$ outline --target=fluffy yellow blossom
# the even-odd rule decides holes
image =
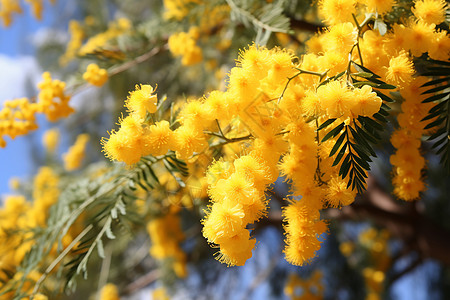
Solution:
[[[347,183],[338,177],[332,177],[328,184],[326,196],[328,202],[331,207],[338,207],[345,206],[349,205],[355,200],[356,192],[351,190],[347,188]]]
[[[321,106],[326,112],[329,118],[338,118],[342,117],[345,118],[350,116],[351,110],[357,103],[352,91],[348,88],[345,82],[341,81],[331,81],[331,82],[318,88],[317,95],[321,101]]]
[[[420,57],[424,53],[428,51],[428,49],[432,43],[432,38],[435,31],[435,24],[429,24],[421,20],[420,20],[410,25],[410,29],[406,38],[406,46],[410,49],[413,56]]]
[[[432,35],[431,40],[431,44],[428,50],[428,54],[432,59],[445,61],[449,56],[450,58],[450,35],[445,31],[437,31]]]
[[[367,7],[367,11],[373,13],[377,12],[380,16],[386,13],[391,11],[396,2],[395,0],[362,0],[361,3],[364,3]]]
[[[242,229],[233,235],[232,235],[226,240],[224,240],[220,246],[220,253],[217,258],[221,262],[226,264],[229,266],[243,266],[248,259],[252,257],[252,250],[255,246],[256,240],[250,238],[248,230]]]
[[[108,78],[108,74],[106,69],[98,68],[100,67],[96,64],[92,63],[87,66],[86,72],[83,75],[83,79],[90,83],[91,84],[98,87],[102,86],[107,82]]]
[[[319,3],[319,13],[325,20],[328,24],[332,25],[352,20],[352,14],[356,14],[356,8],[357,0],[320,0]]]
[[[337,52],[346,57],[348,57],[348,53],[355,43],[357,39],[358,33],[356,26],[350,22],[346,22],[344,23],[340,23],[329,27],[329,31],[326,34],[326,42],[324,48],[328,51]]]
[[[353,92],[354,96],[356,99],[356,103],[351,109],[354,116],[358,115],[371,117],[371,116],[379,111],[382,104],[382,101],[372,89],[369,85],[365,85],[360,89],[354,89]]]
[[[155,156],[162,155],[166,154],[169,149],[173,148],[174,138],[173,132],[170,128],[170,124],[166,121],[160,121],[149,127],[149,131],[146,135],[146,140],[147,148],[145,151]]]
[[[245,215],[241,204],[236,204],[216,202],[211,208],[211,211],[208,216],[204,223],[204,234],[209,242],[219,244],[231,236],[233,236],[243,228],[243,219]]]
[[[425,186],[422,176],[421,171],[425,166],[425,160],[420,152],[420,139],[424,131],[425,122],[420,121],[428,110],[427,103],[421,103],[426,95],[421,95],[423,90],[422,85],[427,81],[415,78],[400,92],[405,99],[401,106],[402,110],[398,117],[399,129],[394,132],[391,138],[392,145],[397,149],[394,155],[391,156],[390,161],[393,166],[393,176],[394,194],[401,199],[408,201],[415,200],[419,198],[421,192],[425,190]]]
[[[147,113],[152,113],[156,112],[157,104],[157,96],[158,95],[154,94],[155,90],[152,86],[148,85],[144,85],[136,85],[135,90],[131,92],[126,101],[125,105],[130,113],[140,118],[144,119]]]
[[[319,211],[305,204],[305,200],[303,199],[299,201],[292,200],[290,204],[282,209],[285,223],[286,245],[284,252],[286,256],[286,260],[292,264],[299,266],[303,265],[313,258],[315,254],[320,248],[321,240],[318,239],[320,235],[327,231],[327,226],[324,222],[319,220],[320,215]]]
[[[424,21],[426,23],[430,23],[439,24],[445,21],[445,15],[447,4],[445,0],[424,0],[420,1],[415,1],[412,11],[417,18]]]
[[[323,111],[322,106],[322,101],[321,99],[315,91],[308,90],[305,95],[301,103],[301,106],[304,113],[309,116],[317,116],[321,115]]]
[[[182,60],[181,61],[183,65],[187,66],[196,64],[202,61],[203,57],[202,53],[202,49],[196,45],[196,38],[194,33],[190,31],[191,32],[185,33],[187,32],[181,32],[173,34],[169,38],[168,43],[169,49],[174,56],[177,57],[181,56]]]
[[[403,86],[408,84],[412,80],[412,76],[415,72],[413,64],[409,57],[407,56],[406,52],[402,52],[401,54],[395,57],[391,58],[386,74],[386,80],[391,83],[398,86]]]
[[[145,143],[144,129],[140,120],[132,116],[128,116],[120,121],[121,128],[117,131],[112,131],[108,140],[102,139],[103,149],[108,157],[112,159],[125,162],[127,165],[131,165],[139,161],[144,151]]]
[[[207,142],[203,133],[194,128],[187,126],[181,126],[174,131],[174,149],[178,158],[185,159],[191,156],[196,152],[204,151],[207,145]]]
[[[192,128],[205,128],[209,127],[209,123],[210,123],[214,120],[211,113],[210,106],[206,105],[203,101],[197,100],[189,101],[182,109],[179,114],[179,120],[181,124],[188,126]]]

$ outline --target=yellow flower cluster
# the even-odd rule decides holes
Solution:
[[[420,95],[419,86],[425,82],[414,77],[415,71],[412,60],[412,56],[420,56],[426,52],[432,59],[447,60],[450,54],[450,38],[446,32],[436,29],[436,25],[444,20],[446,6],[444,0],[415,1],[414,18],[405,21],[405,24],[393,24],[392,29],[382,36],[378,31],[369,29],[365,31],[359,42],[362,57],[356,56],[352,59],[364,62],[364,66],[381,76],[382,80],[397,86],[402,96],[405,100],[402,105],[403,113],[398,116],[400,129],[393,134],[391,141],[398,152],[391,157],[391,162],[394,166],[394,178],[395,194],[400,198],[406,200],[417,199],[425,187],[420,175],[425,162],[419,151],[420,141],[425,123],[420,121],[426,114],[432,105],[420,103],[425,97]],[[350,27],[337,27],[347,23],[338,23],[344,21],[348,21],[359,2],[351,0],[323,0],[321,6],[322,13],[329,17],[329,23],[333,24],[325,34],[320,34],[308,41],[308,48],[315,53],[323,53],[324,60],[333,61],[342,69],[338,62],[343,60],[326,51],[330,49],[330,41],[340,41],[344,50],[356,42],[356,36],[352,37]],[[380,14],[391,10],[392,1],[376,1],[376,11]],[[321,115],[317,98],[311,97],[307,94],[306,101],[315,104],[308,110]],[[343,101],[337,102],[333,101],[334,105],[332,112],[339,112],[335,117],[347,107]],[[318,88],[328,92],[320,98],[321,105],[330,93],[323,87]],[[367,6],[366,12],[372,11],[368,1],[364,1]],[[308,55],[305,55],[303,65]],[[333,115],[326,111],[329,117]]]
[[[344,22],[352,21],[352,15],[357,15],[358,12],[375,13],[379,15],[383,15],[391,11],[396,4],[396,1],[392,0],[319,0],[319,13],[329,25],[332,25]],[[432,23],[437,24],[441,23],[445,20],[446,0],[420,0],[418,1],[414,1],[414,7],[412,10],[414,14],[418,19],[423,20],[428,23]]]
[[[320,220],[320,213],[318,208],[309,205],[306,198],[301,201],[293,201],[283,209],[284,219],[286,225],[284,226],[286,234],[286,246],[284,251],[286,255],[286,260],[295,265],[302,265],[310,260],[320,248],[321,242],[318,238],[320,235],[327,231],[328,228],[326,223],[322,220]]]
[[[87,66],[87,70],[86,71],[83,75],[83,79],[95,86],[101,87],[102,86],[107,82],[108,78],[108,73],[106,69],[101,68],[96,64],[92,63]]]
[[[267,204],[264,193],[268,185],[275,181],[280,172],[293,183],[293,195],[303,195],[302,200],[292,200],[285,212],[287,239],[286,255],[289,262],[300,265],[311,259],[320,247],[319,236],[327,230],[326,224],[319,219],[319,211],[327,202],[329,206],[339,207],[353,202],[356,193],[346,188],[346,182],[339,178],[336,169],[331,167],[333,160],[327,157],[334,141],[327,142],[319,147],[316,140],[315,125],[307,121],[311,115],[337,116],[344,120],[349,117],[368,116],[378,111],[382,101],[368,86],[361,89],[348,87],[339,81],[331,82],[316,90],[318,76],[308,74],[296,77],[286,86],[287,78],[296,74],[292,53],[276,49],[270,50],[253,46],[241,53],[237,66],[230,71],[227,91],[213,91],[206,98],[189,101],[178,114],[179,127],[172,132],[168,122],[162,121],[150,126],[138,122],[130,116],[121,121],[121,128],[132,128],[133,132],[140,132],[140,141],[137,147],[125,142],[125,137],[117,139],[114,132],[104,146],[109,158],[124,161],[128,164],[137,162],[142,154],[163,155],[169,149],[174,150],[178,158],[186,159],[205,151],[209,142],[224,140],[229,142],[236,138],[239,143],[227,145],[225,149],[227,161],[216,161],[208,170],[208,193],[213,202],[204,221],[204,234],[208,241],[220,245],[219,260],[230,265],[243,265],[251,255],[255,243],[246,226],[255,222],[266,214]],[[315,60],[304,59],[303,63],[310,69],[318,71],[323,60],[317,56]],[[322,179],[327,185],[321,183],[316,179],[317,162],[310,159],[320,154]],[[248,153],[235,160],[235,153],[241,151]],[[279,105],[276,101],[287,86]],[[217,128],[220,134],[208,134]],[[130,132],[124,136],[128,138],[134,134]],[[130,160],[128,153],[136,155]],[[227,129],[225,138],[222,127]],[[279,163],[281,155],[284,159]]]
[[[130,93],[125,104],[130,115],[120,120],[120,128],[118,132],[112,131],[108,140],[104,139],[102,141],[104,150],[109,158],[124,162],[129,165],[133,164],[139,161],[142,156],[148,155],[155,151],[161,154],[165,154],[168,150],[169,145],[172,143],[172,134],[168,122],[163,121],[151,126],[146,126],[145,117],[147,113],[155,113],[157,106],[157,97],[154,93],[154,89],[149,85],[136,85],[136,90]]]
[[[421,121],[426,115],[433,105],[432,103],[422,103],[426,96],[421,94],[425,89],[420,87],[427,81],[422,78],[416,78],[408,85],[402,89],[401,94],[405,101],[401,104],[402,111],[397,118],[400,127],[392,134],[391,141],[392,145],[396,148],[396,153],[390,157],[390,161],[393,166],[393,176],[394,193],[402,200],[410,201],[418,199],[421,192],[425,190],[425,185],[420,171],[425,167],[425,158],[420,154],[421,137],[424,132],[424,128],[427,123]]]
[[[213,91],[201,99],[188,101],[179,112],[177,122],[159,121],[152,123],[145,117],[149,110],[138,104],[141,109],[131,108],[130,100],[126,104],[130,115],[122,120],[119,132],[113,132],[103,148],[110,158],[131,164],[137,162],[144,155],[164,155],[169,149],[176,152],[177,158],[191,161],[213,148],[223,146],[223,158],[213,162],[207,170],[208,195],[212,202],[203,221],[203,234],[209,242],[218,245],[220,249],[219,260],[229,265],[243,265],[251,255],[256,242],[251,236],[247,225],[254,223],[266,214],[268,202],[265,196],[266,188],[282,174],[292,188],[283,212],[286,235],[285,257],[291,264],[302,265],[310,260],[320,247],[320,239],[327,230],[327,224],[320,219],[320,210],[326,207],[341,207],[353,203],[356,194],[341,177],[338,171],[343,161],[333,166],[335,157],[328,157],[339,137],[330,138],[325,142],[320,141],[330,128],[318,131],[318,126],[333,117],[346,126],[348,143],[354,145],[356,137],[348,134],[355,129],[357,117],[370,118],[379,111],[383,103],[376,90],[368,85],[360,87],[354,82],[352,62],[357,62],[378,74],[381,80],[398,86],[398,91],[406,98],[415,93],[402,107],[409,117],[400,116],[398,121],[418,138],[417,132],[422,132],[423,125],[415,125],[427,110],[418,106],[420,80],[416,79],[412,58],[426,52],[434,59],[448,58],[450,48],[449,39],[445,32],[436,30],[436,24],[429,24],[419,18],[407,20],[405,24],[396,24],[383,36],[377,30],[356,24],[367,13],[384,14],[392,9],[393,1],[322,0],[319,7],[330,26],[307,42],[309,53],[298,59],[290,51],[253,46],[241,52],[237,64],[228,74],[228,83],[225,91]],[[169,47],[175,55],[185,55],[187,45],[194,48],[198,29],[170,36]],[[356,163],[358,177],[367,177],[366,171]],[[324,82],[325,78],[344,72],[348,72],[345,76]],[[402,173],[402,180],[408,177],[418,180],[410,174]],[[418,159],[414,170],[423,167]],[[342,155],[352,150],[342,147]]]
[[[180,218],[177,214],[180,207],[171,206],[168,213],[165,215],[151,220],[147,225],[147,230],[151,240],[152,245],[149,252],[151,256],[158,260],[171,259],[173,262],[172,266],[175,273],[178,277],[183,278],[187,277],[186,259],[186,255],[179,245],[185,238],[184,234],[181,228]]]
[[[113,284],[109,283],[104,286],[103,287],[100,292],[100,300],[120,300],[119,293],[117,287]]]
[[[38,113],[44,113],[49,121],[55,121],[72,113],[73,109],[68,104],[70,97],[64,93],[65,83],[58,80],[52,80],[50,73],[46,72],[43,75],[43,81],[38,84],[40,91],[37,98],[37,102],[33,102],[26,98],[22,98],[4,101],[4,106],[0,111],[0,147],[6,147],[6,142],[3,136],[8,136],[13,139],[17,136],[26,135],[30,131],[38,128],[35,115]]]
[[[187,32],[181,32],[173,34],[169,37],[168,44],[170,52],[176,57],[181,56],[182,60],[181,61],[183,65],[187,66],[196,64],[202,61],[203,57],[202,53],[202,49],[196,44],[196,40],[197,40],[199,36],[199,32],[197,27],[193,27]]]
[[[19,0],[0,0],[0,18],[3,22],[3,25],[7,27],[11,25],[12,21],[13,14],[21,14],[23,11]],[[43,0],[25,0],[31,7],[32,12],[35,18],[41,21],[43,5]],[[49,0],[53,4],[55,0]]]
[[[59,59],[59,63],[63,66],[67,65],[68,63],[76,57],[78,51],[81,47],[85,34],[82,24],[78,21],[74,20],[69,20],[69,26],[68,30],[70,35],[70,39],[68,43],[67,42],[67,47],[65,52]]]
[[[366,299],[375,300],[381,299],[381,294],[383,290],[383,284],[385,277],[385,273],[391,265],[391,258],[390,258],[388,245],[389,233],[385,230],[379,231],[373,228],[370,228],[362,232],[359,236],[359,240],[362,246],[368,249],[370,260],[372,266],[363,269],[363,275],[366,282],[367,290],[367,294]]]
[[[87,41],[83,46],[79,49],[78,54],[82,56],[95,52],[96,50],[100,50],[111,40],[123,34],[129,30],[132,25],[129,19],[124,18],[120,18],[115,21],[110,23],[107,30],[91,37]]]
[[[66,117],[71,114],[74,110],[69,105],[70,96],[65,94],[64,90],[65,88],[65,82],[51,78],[51,74],[48,72],[44,72],[42,76],[44,80],[37,85],[40,90],[38,97],[38,112],[41,112],[45,114],[48,120],[53,122],[58,120],[58,119]]]
[[[248,155],[242,156],[234,161],[233,165],[226,165],[220,161],[215,162],[208,170],[209,178],[213,178],[212,182],[209,182],[209,188],[208,193],[213,203],[206,217],[203,221],[203,234],[210,243],[218,244],[220,247],[220,255],[218,259],[228,265],[236,265],[240,266],[244,265],[246,260],[252,256],[252,251],[256,243],[255,239],[250,238],[250,232],[246,229],[248,224],[252,224],[257,221],[266,214],[267,204],[264,193],[267,185],[273,182],[274,179],[268,176],[269,171],[264,161],[258,156],[256,152],[252,152]]]
[[[304,279],[300,278],[297,274],[293,273],[290,275],[288,280],[284,288],[284,293],[292,300],[319,300],[323,298],[323,285],[321,281],[322,279],[322,274],[320,270],[316,270],[310,277],[309,279]]]
[[[63,156],[64,166],[67,171],[70,171],[75,170],[79,168],[83,159],[84,159],[86,146],[89,140],[90,139],[88,134],[82,134],[78,135],[74,145],[70,147],[67,153],[63,154]]]
[[[34,178],[33,191],[33,203],[27,202],[24,196],[9,196],[5,198],[4,207],[0,209],[0,264],[2,283],[0,283],[0,293],[10,288],[12,283],[6,275],[7,273],[15,274],[13,280],[21,278],[23,275],[17,272],[17,267],[20,265],[26,254],[34,244],[33,238],[33,234],[30,230],[37,227],[45,227],[50,206],[54,204],[58,199],[60,192],[58,188],[59,178],[49,167],[42,167]],[[29,274],[29,281],[21,290],[31,292],[34,286],[34,282],[42,275],[39,272],[35,271]],[[7,292],[7,294],[0,296],[0,299],[10,299]]]
[[[204,2],[201,0],[165,0],[163,1],[165,9],[163,17],[164,16],[165,19],[172,19],[172,18],[179,21],[183,19],[189,12],[189,9],[192,4],[201,4]]]
[[[8,136],[13,139],[17,136],[26,135],[30,131],[39,128],[36,122],[35,115],[39,110],[39,105],[36,103],[30,103],[27,98],[19,98],[21,99],[8,100],[4,102],[4,106],[0,112],[0,147],[6,147],[6,141],[4,140],[4,136]]]
[[[370,86],[363,86],[361,89],[357,88],[349,88],[344,80],[332,81],[330,83],[320,86],[315,94],[309,93],[307,99],[313,103],[304,102],[304,107],[314,115],[325,115],[329,118],[340,118],[347,119],[348,117],[367,116],[369,117],[378,112],[381,106],[382,101],[372,89]],[[312,108],[307,105],[312,103]]]
[[[22,9],[18,0],[0,0],[0,17],[3,21],[3,25],[7,27],[12,23],[12,15],[15,13],[20,14],[22,13]]]
[[[445,13],[448,5],[445,0],[422,0],[418,1],[415,1],[414,6],[412,10],[414,14],[417,19],[422,20],[426,23],[431,24],[439,24],[445,21]]]

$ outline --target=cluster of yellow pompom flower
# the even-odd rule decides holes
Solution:
[[[53,122],[63,117],[70,115],[74,110],[69,105],[70,96],[64,93],[65,83],[59,80],[53,80],[47,71],[43,75],[43,81],[38,84],[39,92],[36,103],[24,98],[4,101],[4,106],[0,111],[0,147],[6,147],[6,142],[3,136],[8,136],[13,139],[17,136],[26,135],[30,131],[38,128],[35,114],[42,113],[46,115],[48,120]]]
[[[256,241],[250,237],[248,226],[266,214],[268,202],[265,196],[266,189],[281,175],[290,183],[292,188],[283,212],[286,232],[286,260],[298,266],[310,260],[320,248],[321,238],[327,230],[327,223],[320,219],[320,210],[327,207],[339,207],[351,204],[356,194],[338,172],[343,161],[334,163],[337,152],[329,156],[338,139],[337,135],[324,142],[320,140],[331,128],[318,131],[318,126],[328,120],[335,119],[344,126],[349,145],[356,142],[348,132],[355,130],[357,117],[370,118],[379,111],[385,97],[369,85],[355,84],[353,61],[379,74],[379,80],[398,86],[398,90],[406,100],[402,106],[405,115],[399,115],[399,123],[406,130],[405,134],[414,136],[416,150],[424,125],[416,125],[428,109],[420,103],[418,88],[422,82],[412,76],[415,72],[412,58],[426,52],[434,59],[448,58],[450,38],[429,21],[443,18],[426,17],[420,0],[416,2],[415,17],[404,24],[396,24],[384,34],[366,25],[373,18],[391,11],[393,1],[322,0],[318,7],[330,27],[307,41],[309,53],[302,56],[300,62],[290,51],[252,46],[240,53],[237,66],[230,70],[226,91],[213,91],[201,99],[188,101],[178,114],[178,122],[171,124],[163,120],[152,124],[127,120],[130,116],[121,121],[121,126],[140,137],[138,144],[119,142],[113,134],[105,146],[108,156],[129,164],[137,162],[142,155],[164,155],[168,149],[175,151],[178,158],[192,161],[197,155],[208,153],[208,147],[226,145],[223,160],[214,161],[207,171],[208,191],[212,204],[205,214],[203,234],[208,241],[220,247],[219,260],[230,265],[243,265],[251,255]],[[420,158],[406,168],[406,160],[397,154],[396,165],[396,185],[407,182],[420,182],[420,169],[424,166]],[[173,52],[178,38],[186,40],[195,33],[172,36],[169,45]],[[427,5],[432,2],[440,7],[436,14],[444,15],[442,0],[427,0]],[[366,171],[358,164],[357,177],[367,177]],[[345,76],[323,82],[325,78],[334,76],[345,71]],[[353,150],[341,147],[341,156]],[[394,146],[403,147],[399,141],[394,138]],[[158,132],[149,143],[151,132]],[[424,189],[418,184],[415,194]]]
[[[391,162],[394,166],[394,176],[393,181],[396,195],[403,200],[413,200],[419,198],[419,193],[425,190],[425,186],[421,177],[421,169],[425,166],[425,162],[419,151],[421,138],[426,122],[420,122],[433,105],[421,103],[426,97],[420,95],[424,90],[419,88],[426,81],[414,77],[415,71],[412,60],[413,56],[420,56],[426,52],[432,59],[447,60],[450,54],[450,38],[445,31],[438,30],[436,26],[445,20],[445,11],[447,4],[442,0],[426,0],[422,1],[415,1],[412,11],[414,16],[403,24],[393,24],[392,29],[384,35],[375,30],[369,29],[365,31],[359,43],[362,55],[359,59],[364,66],[381,76],[382,80],[397,86],[401,95],[405,99],[402,105],[403,112],[398,116],[399,130],[392,135],[391,142],[397,150],[396,154],[391,157]],[[331,25],[328,33],[321,34],[308,41],[309,48],[317,53],[324,50],[322,38],[332,39],[340,36],[341,41],[349,40],[350,35],[350,28],[339,31],[339,35],[333,34],[337,27],[352,19],[352,13],[356,15],[356,8],[359,2],[354,0],[343,1],[331,0],[322,0],[319,9]],[[376,10],[378,14],[384,14],[390,11],[395,4],[391,1],[365,1],[368,13]],[[329,53],[325,52],[324,56],[329,56]]]
[[[169,49],[173,55],[177,57],[180,56],[182,57],[181,63],[186,66],[196,64],[202,61],[203,57],[202,53],[202,49],[196,44],[196,40],[198,39],[199,35],[198,28],[193,27],[187,32],[182,32],[176,33],[170,36],[168,42]]]
[[[167,124],[162,122],[152,126],[145,126],[146,123],[145,118],[148,113],[155,113],[157,106],[157,97],[154,93],[154,89],[149,85],[137,85],[136,90],[130,93],[125,105],[128,109],[129,115],[120,121],[120,129],[111,133],[109,139],[102,141],[106,154],[112,159],[123,161],[128,164],[133,164],[139,161],[141,156],[148,155],[152,152],[154,143],[152,141],[154,135],[160,136],[161,131],[171,132]],[[158,151],[166,153],[169,148],[165,148],[164,142],[158,145]],[[164,136],[161,140],[166,140]]]
[[[106,69],[101,68],[96,64],[92,64],[94,63],[88,65],[86,71],[83,75],[83,79],[90,83],[91,84],[98,87],[102,86],[107,82],[108,78],[108,73]]]
[[[37,85],[40,90],[38,97],[38,102],[37,102],[39,109],[38,111],[44,113],[49,121],[53,122],[58,120],[58,119],[66,117],[71,114],[74,110],[69,105],[70,96],[64,92],[65,86],[65,82],[58,80],[52,78],[49,72],[44,72],[42,76],[44,80]]]
[[[10,273],[15,275],[14,279],[19,279],[22,275],[17,271],[17,267],[20,265],[26,254],[34,244],[32,229],[38,227],[45,227],[49,209],[58,199],[60,191],[58,187],[59,179],[57,175],[48,167],[42,167],[34,178],[33,191],[33,203],[27,202],[24,196],[19,195],[9,196],[6,197],[4,206],[0,211],[0,263],[2,283],[0,283],[0,292],[6,292],[9,288],[13,288],[6,274]],[[25,292],[31,292],[34,285],[41,275],[38,271],[34,271],[29,274],[29,281],[21,290]],[[0,297],[0,299],[10,299],[11,293],[6,293]]]
[[[284,288],[284,293],[292,300],[318,300],[323,299],[323,290],[324,288],[322,282],[322,273],[320,270],[316,270],[308,279],[303,279],[296,274],[291,274]]]
[[[208,214],[203,222],[203,233],[209,242],[220,245],[220,255],[219,260],[229,265],[244,265],[245,261],[252,256],[252,250],[255,246],[256,240],[251,238],[247,225],[252,224],[257,221],[266,214],[267,208],[267,201],[265,198],[264,192],[267,186],[276,179],[270,177],[268,168],[263,160],[259,158],[256,152],[252,152],[248,155],[242,156],[234,161],[232,166],[221,161],[216,162],[208,169],[209,187],[208,193],[213,202]]]
[[[424,128],[427,123],[421,121],[433,105],[432,103],[422,103],[426,96],[421,94],[425,89],[420,87],[427,81],[423,78],[414,78],[411,83],[405,86],[400,92],[405,99],[401,106],[402,111],[397,118],[400,127],[392,134],[391,141],[392,145],[396,148],[396,153],[391,156],[390,161],[393,166],[393,175],[394,193],[402,200],[410,201],[418,199],[421,192],[425,190],[425,185],[420,171],[425,167],[425,160],[420,151],[420,139],[424,132]]]
[[[189,12],[189,5],[196,4],[200,4],[204,1],[200,0],[163,0],[165,9],[164,16],[165,19],[169,19],[173,18],[179,21],[180,20],[184,18]]]
[[[19,98],[21,99],[8,100],[4,102],[4,107],[0,111],[0,147],[6,147],[6,141],[4,140],[4,136],[8,136],[13,139],[17,136],[26,135],[29,131],[34,130],[38,127],[36,123],[35,114],[39,111],[39,107],[37,103],[30,103],[27,98]]]
[[[185,278],[187,275],[186,260],[186,255],[179,245],[185,238],[184,234],[181,228],[180,219],[177,213],[178,213],[179,207],[174,206],[170,206],[168,213],[163,216],[154,218],[147,224],[147,230],[151,240],[152,245],[149,252],[151,256],[159,260],[171,259],[172,263],[172,267],[176,275],[181,278]]]
[[[12,18],[14,14],[21,14],[23,11],[19,0],[0,0],[0,19],[2,19],[4,26],[10,26],[12,22]],[[41,20],[43,7],[43,0],[27,0],[26,2],[30,5],[32,13],[36,19]],[[55,0],[50,0],[51,3],[54,3]]]
[[[227,92],[214,91],[204,99],[190,101],[179,111],[178,120],[181,125],[173,131],[165,120],[149,126],[138,122],[130,106],[130,99],[126,105],[132,114],[121,121],[121,130],[117,133],[112,133],[110,139],[103,146],[110,157],[130,164],[138,161],[142,154],[163,155],[169,149],[174,150],[179,158],[187,159],[207,149],[208,141],[212,143],[221,139],[229,142],[236,138],[239,143],[236,151],[246,151],[249,155],[243,155],[232,163],[217,161],[208,170],[209,196],[214,202],[204,221],[204,234],[210,242],[220,245],[220,260],[230,265],[243,265],[250,256],[255,244],[246,226],[257,221],[266,213],[267,205],[265,190],[279,176],[279,170],[293,183],[295,195],[303,195],[302,201],[292,199],[285,213],[287,224],[287,260],[299,266],[309,260],[320,247],[319,235],[326,231],[326,224],[319,220],[319,210],[326,204],[336,207],[351,204],[356,193],[346,188],[346,182],[339,178],[335,169],[331,167],[332,161],[328,156],[332,142],[324,144],[321,152],[316,142],[315,125],[307,122],[307,118],[324,114],[341,117],[344,121],[347,117],[367,116],[377,111],[382,103],[369,86],[362,89],[348,87],[337,81],[328,83],[324,89],[331,93],[330,100],[313,103],[305,101],[307,97],[318,99],[323,90],[310,90],[318,81],[308,75],[297,77],[286,87],[287,78],[294,76],[296,72],[292,54],[278,49],[270,50],[253,46],[242,52],[238,67],[231,69]],[[140,131],[142,151],[128,143],[116,141],[116,136],[124,128],[133,128],[133,133],[126,134],[127,138]],[[321,187],[315,177],[317,163],[310,159],[320,152],[323,179],[330,183]],[[163,123],[165,127],[150,144],[149,137]],[[161,152],[150,149],[161,144],[165,146]],[[129,159],[128,150],[134,149],[134,159]],[[279,104],[278,99],[286,85],[285,92]],[[219,134],[213,134],[210,130],[219,129]],[[232,153],[226,160],[235,160]],[[246,247],[235,247],[245,242]],[[228,128],[225,136],[222,128]],[[278,163],[284,153],[282,163]],[[336,105],[339,100],[342,106]],[[297,213],[306,209],[303,214]]]

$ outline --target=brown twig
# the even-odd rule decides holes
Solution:
[[[140,290],[155,281],[160,277],[160,271],[158,270],[153,270],[140,277],[126,286],[124,290],[127,295],[133,294],[135,292]]]

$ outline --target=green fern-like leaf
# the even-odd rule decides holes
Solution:
[[[422,74],[424,76],[432,76],[434,79],[424,84],[423,87],[431,87],[421,94],[430,95],[421,102],[426,103],[434,102],[434,106],[429,111],[427,115],[421,120],[428,123],[425,127],[425,129],[434,129],[434,133],[427,139],[434,142],[432,148],[437,150],[435,152],[441,156],[441,164],[444,165],[448,173],[450,173],[450,90],[450,62],[443,61],[429,60],[430,65],[427,67],[427,71]]]

